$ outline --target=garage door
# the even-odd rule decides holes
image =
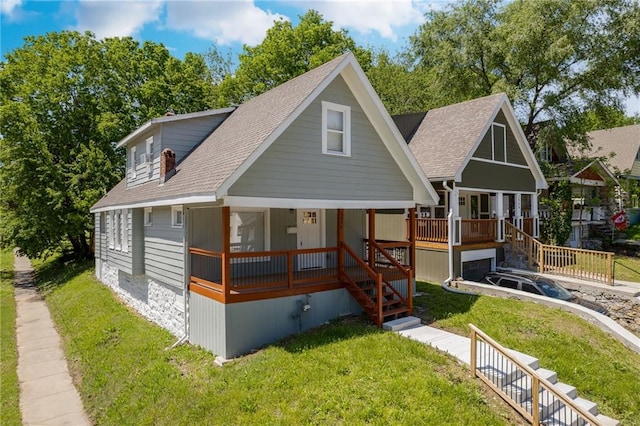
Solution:
[[[492,271],[492,263],[493,259],[489,258],[484,259],[462,262],[462,275],[465,280],[476,281],[480,281],[484,277],[485,273]]]

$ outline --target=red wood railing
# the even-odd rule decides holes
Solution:
[[[497,239],[497,219],[461,219],[462,244],[469,243],[492,242]],[[448,219],[416,218],[416,237],[417,241],[444,243],[448,243]],[[409,225],[407,220],[407,232],[408,234]]]

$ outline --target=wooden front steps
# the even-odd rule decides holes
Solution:
[[[346,288],[371,319],[375,323],[380,326],[384,322],[400,318],[408,315],[410,311],[404,302],[397,297],[395,292],[391,290],[391,286],[385,282],[382,283],[382,316],[379,318],[377,305],[378,299],[376,284],[373,280],[365,280],[354,283],[347,281]]]

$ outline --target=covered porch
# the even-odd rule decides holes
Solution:
[[[191,208],[188,217],[189,240],[188,249],[188,283],[190,291],[223,304],[230,304],[303,295],[345,288],[378,325],[390,317],[411,312],[413,276],[415,253],[415,240],[380,242],[366,228],[375,229],[375,210],[353,209],[239,209],[226,207]]]

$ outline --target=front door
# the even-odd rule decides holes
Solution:
[[[470,205],[471,219],[490,219],[490,210],[489,193],[481,193],[483,194],[470,195]]]
[[[322,246],[321,229],[321,209],[297,209],[297,249],[304,249],[320,248]],[[325,253],[304,253],[298,255],[298,270],[321,268],[325,267]]]

